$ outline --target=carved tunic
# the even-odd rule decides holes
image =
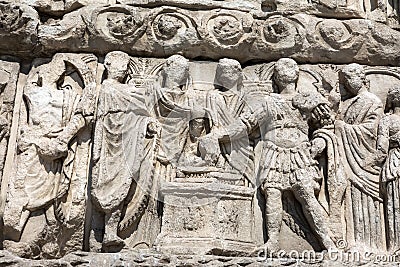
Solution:
[[[40,208],[48,204],[57,197],[63,196],[68,189],[71,174],[68,170],[68,166],[72,161],[74,156],[73,147],[68,154],[67,159],[63,158],[50,159],[39,155],[36,146],[41,138],[48,138],[55,135],[61,131],[72,117],[73,113],[77,106],[81,96],[70,87],[65,87],[61,90],[45,87],[34,87],[26,88],[25,97],[27,103],[29,115],[28,125],[24,134],[29,137],[31,143],[26,151],[21,154],[20,165],[18,173],[24,172],[25,182],[25,191],[28,197],[28,202],[25,207],[26,209],[33,210]]]
[[[318,185],[315,181],[320,179],[317,170],[315,160],[311,158],[310,151],[310,144],[308,140],[308,131],[307,118],[304,118],[300,110],[293,106],[293,98],[297,96],[289,95],[271,94],[267,99],[263,107],[264,109],[257,116],[261,126],[261,133],[263,142],[263,150],[261,154],[259,173],[259,177],[262,179],[263,187],[271,187],[283,190],[290,189],[295,183],[310,183],[317,187]]]
[[[374,163],[377,143],[377,132],[379,121],[383,113],[383,109],[381,101],[374,95],[368,92],[364,92],[359,95],[347,100],[343,102],[340,110],[339,119],[335,124],[335,132],[339,139],[341,149],[346,160],[346,165],[348,165],[348,176],[351,182],[357,187],[361,189],[375,199],[380,199],[379,192],[379,174],[380,168]]]
[[[155,105],[154,110],[155,115],[162,125],[161,136],[162,141],[160,147],[167,160],[175,165],[178,163],[181,154],[184,148],[186,136],[188,135],[188,126],[191,102],[188,96],[188,91],[190,88],[183,87],[182,90],[178,89],[164,88],[155,87],[154,90]]]
[[[348,186],[346,190],[345,205],[347,224],[347,239],[350,245],[354,245],[363,243],[368,246],[378,248],[386,245],[383,212],[383,205],[380,193],[379,176],[380,170],[375,161],[375,156],[377,152],[377,132],[379,121],[383,114],[382,101],[370,92],[361,92],[360,94],[343,102],[339,111],[339,119],[335,123],[335,133],[338,139],[339,159],[344,169],[348,182]]]
[[[385,142],[384,146],[385,150],[388,150],[388,155],[386,160],[382,169],[381,180],[383,184],[383,188],[387,194],[386,201],[387,232],[389,249],[392,251],[397,251],[400,246],[400,225],[399,221],[400,217],[400,162],[400,149],[399,144],[400,138],[400,117],[396,114],[393,114],[386,116],[382,119],[379,129],[380,129],[379,134]]]
[[[225,92],[217,90],[211,90],[207,96],[206,102],[206,106],[211,112],[211,119],[213,123],[213,127],[212,132],[220,130],[235,123],[239,119],[240,115],[247,111],[247,107],[240,93],[237,93],[230,91]],[[254,177],[253,173],[254,169],[253,156],[253,152],[250,146],[247,136],[243,138],[235,138],[227,142],[223,142],[221,145],[221,156],[216,166],[223,168],[225,172],[232,173],[241,174],[252,184],[254,184]]]
[[[151,150],[151,144],[145,140],[147,125],[151,118],[146,106],[144,95],[133,86],[105,81],[100,92],[97,117],[93,159],[94,163],[92,194],[94,202],[100,209],[109,212],[113,211],[121,207],[130,192],[132,185],[135,185],[134,181],[138,182],[141,164],[144,160],[149,161],[147,157]],[[143,177],[144,181],[150,177]]]

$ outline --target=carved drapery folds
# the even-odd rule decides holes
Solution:
[[[73,239],[83,239],[83,226],[87,203],[85,197],[87,181],[91,134],[91,127],[93,116],[96,85],[95,79],[97,58],[92,55],[56,54],[50,62],[45,59],[35,61],[33,67],[29,73],[23,86],[20,105],[20,109],[16,112],[19,124],[14,133],[17,145],[13,147],[9,164],[14,164],[7,174],[8,184],[4,183],[2,190],[6,196],[3,200],[5,207],[3,216],[4,230],[4,247],[11,251],[16,251],[25,257],[58,257],[69,251],[79,248],[80,244]]]
[[[132,228],[136,228],[140,233],[149,229],[149,225],[142,226],[139,221],[148,206],[154,177],[154,163],[158,148],[157,144],[159,137],[156,120],[152,118],[150,109],[146,98],[149,88],[133,86],[125,83],[130,63],[130,59],[128,55],[122,52],[110,52],[105,59],[105,65],[107,72],[107,78],[103,83],[100,90],[98,100],[92,162],[93,166],[91,189],[92,201],[96,208],[93,218],[100,218],[93,221],[93,244],[96,240],[102,244],[101,250],[108,252],[120,249],[124,246],[123,236],[132,235]],[[138,244],[146,245],[152,242],[138,237]],[[154,200],[150,200],[150,207],[155,213]],[[103,231],[97,229],[102,227]]]
[[[178,54],[165,59],[133,57],[121,51],[107,53],[102,63],[92,54],[59,53],[48,59],[38,59],[33,62],[27,75],[19,74],[19,64],[4,60],[0,62],[1,109],[2,219],[3,248],[24,257],[56,258],[80,249],[96,252],[116,252],[126,249],[155,249],[162,253],[193,254],[250,255],[264,248],[272,258],[279,250],[334,249],[395,252],[399,247],[398,214],[398,116],[400,71],[398,67],[368,67],[355,64],[340,66],[324,64],[316,65],[298,65],[294,60],[285,58],[275,62],[250,65],[243,68],[238,61],[226,58],[217,61],[191,61]],[[275,17],[269,24],[279,26],[283,21]],[[295,246],[281,237],[287,235],[297,242]],[[180,31],[168,22],[169,32]],[[325,28],[320,34],[329,36],[330,30]]]
[[[241,1],[121,0],[7,1],[0,2],[0,244],[0,266],[4,254],[9,252],[28,259],[56,259],[71,256],[83,258],[88,255],[141,255],[148,253],[161,257],[173,255],[191,255],[235,257],[248,256],[283,257],[282,251],[327,251],[379,253],[397,253],[400,249],[400,42],[399,2],[392,0],[248,0]]]

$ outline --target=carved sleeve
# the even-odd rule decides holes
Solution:
[[[378,128],[378,135],[377,144],[377,148],[380,152],[387,153],[389,149],[389,125],[390,123],[389,116],[385,116],[381,121]]]
[[[254,112],[248,111],[244,112],[235,122],[231,124],[227,127],[214,131],[217,135],[219,140],[223,142],[227,142],[231,140],[238,139],[242,138],[249,135],[251,133],[261,124],[262,124],[267,116],[267,112],[263,109],[259,109]]]

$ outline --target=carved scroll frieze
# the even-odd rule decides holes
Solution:
[[[207,11],[193,11],[176,8],[164,8],[149,10],[124,6],[110,8],[98,8],[94,11],[88,8],[79,10],[76,15],[69,14],[72,19],[65,18],[61,23],[65,28],[59,32],[66,37],[57,36],[55,40],[51,29],[56,25],[39,27],[39,31],[46,45],[59,46],[71,49],[82,49],[108,52],[110,48],[117,47],[131,53],[144,52],[149,55],[171,55],[179,51],[183,51],[192,57],[202,56],[202,51],[208,51],[209,57],[220,56],[232,57],[242,61],[254,59],[277,60],[283,52],[301,61],[305,56],[316,62],[346,62],[357,61],[361,63],[367,62],[379,65],[383,63],[396,64],[398,49],[394,44],[400,37],[398,32],[379,24],[365,20],[351,20],[341,21],[332,19],[324,20],[307,15],[297,16],[271,16],[260,19],[239,11],[220,10],[211,12]],[[131,19],[132,28],[119,28],[116,23],[124,23],[125,19]],[[92,25],[89,29],[103,29],[87,36],[84,32],[87,24]],[[82,32],[81,38],[74,40],[70,34],[78,29]],[[112,12],[114,17],[105,19],[109,10],[118,8],[125,11]],[[128,15],[127,10],[134,10],[136,15]],[[82,15],[84,19],[87,13],[86,25],[81,19]],[[99,19],[97,14],[103,14],[104,19]],[[117,29],[120,33],[111,33]],[[233,52],[241,50],[240,54]],[[381,32],[387,32],[382,36]],[[380,57],[374,57],[377,53]]]
[[[134,44],[136,40],[142,36],[147,26],[147,22],[146,15],[136,8],[128,6],[120,6],[116,5],[108,8],[99,8],[93,11],[91,15],[91,19],[89,21],[90,25],[89,29],[93,35],[105,36],[104,37],[120,44],[129,43]]]
[[[26,44],[26,49],[15,49],[1,48],[7,54],[31,57],[49,55],[60,50],[72,52],[86,51],[104,54],[114,50],[122,50],[133,55],[163,57],[181,53],[190,58],[203,57],[206,52],[208,57],[214,59],[225,57],[235,58],[241,62],[256,60],[277,61],[284,53],[300,62],[348,63],[355,62],[374,65],[397,65],[399,50],[397,44],[400,38],[399,32],[387,25],[362,18],[355,18],[340,20],[333,18],[324,19],[308,14],[293,14],[285,12],[277,12],[251,13],[229,9],[195,10],[172,6],[148,8],[143,5],[114,5],[110,6],[94,5],[84,6],[66,14],[61,18],[51,18],[41,21],[33,8],[19,4],[2,4],[4,11],[15,9],[13,16],[22,16],[18,21],[10,17],[4,25],[1,35],[13,42],[21,42]],[[15,34],[23,30],[25,34]]]
[[[248,44],[252,42],[254,37],[253,18],[250,16],[240,12],[218,10],[217,12],[208,12],[208,14],[203,16],[201,23],[202,27],[198,27],[202,38],[204,38],[210,46],[216,49],[222,48],[227,49],[231,49],[239,47],[243,47],[243,44]]]
[[[265,51],[277,53],[281,51],[289,51],[292,53],[299,50],[304,44],[306,36],[305,30],[303,25],[295,18],[288,18],[281,16],[271,16],[273,17],[266,18],[265,21],[258,21],[258,31],[262,35],[258,37],[255,40],[254,46],[252,48],[253,51]]]
[[[197,29],[197,24],[191,13],[185,10],[174,8],[163,8],[161,9],[155,9],[152,13],[151,22],[148,28],[147,35],[150,42],[153,45],[158,49],[163,50],[167,54],[175,50],[185,49],[185,47],[199,44],[199,39]]]
[[[245,12],[264,13],[278,12],[287,13],[303,13],[313,15],[344,19],[357,18],[365,18],[386,23],[393,27],[398,27],[399,19],[399,8],[398,3],[394,0],[315,0],[301,0],[297,1],[283,0],[278,1],[274,0],[264,0],[260,1],[252,0],[241,1],[239,2],[231,0],[219,1],[212,0],[194,1],[172,0],[143,0],[139,1],[125,0],[121,0],[116,3],[120,4],[150,8],[168,6],[203,10],[222,9]],[[67,0],[63,2],[51,0],[35,1],[21,0],[17,2],[31,6],[43,14],[54,16],[61,16],[73,11],[82,7],[96,4],[105,6],[109,4],[116,4],[112,1],[106,0],[97,1],[91,0]],[[16,1],[6,0],[11,3]]]

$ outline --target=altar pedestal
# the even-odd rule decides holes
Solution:
[[[217,183],[196,183],[166,182],[161,185],[161,196],[164,203],[161,232],[158,237],[157,246],[162,252],[177,254],[207,254],[230,255],[244,255],[250,253],[255,250],[253,203],[254,189],[248,187]]]

